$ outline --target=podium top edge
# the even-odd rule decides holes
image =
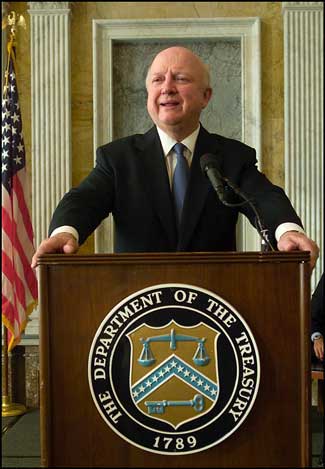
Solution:
[[[310,251],[301,251],[283,252],[276,251],[272,252],[187,252],[131,253],[98,254],[84,255],[76,253],[72,255],[62,254],[46,254],[39,257],[39,265],[49,265],[58,264],[62,265],[83,264],[110,264],[114,263],[118,264],[167,263],[175,262],[180,263],[223,263],[227,262],[231,263],[260,262],[266,263],[283,262],[309,262],[310,258]]]

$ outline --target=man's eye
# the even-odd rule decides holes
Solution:
[[[160,77],[156,77],[152,79],[153,84],[154,83],[161,82],[162,80],[162,78]]]
[[[182,82],[187,82],[188,80],[188,78],[183,76],[178,76],[177,75],[176,80]]]

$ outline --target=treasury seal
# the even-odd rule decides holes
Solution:
[[[91,395],[99,413],[109,427],[126,441],[144,450],[160,454],[181,455],[202,451],[223,441],[239,429],[251,410],[257,395],[260,379],[260,363],[258,351],[252,332],[240,314],[224,299],[212,292],[193,285],[175,283],[155,285],[136,292],[124,299],[109,312],[100,325],[93,340],[89,355],[88,374]]]

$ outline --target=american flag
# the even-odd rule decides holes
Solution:
[[[2,103],[2,320],[8,331],[8,351],[18,344],[25,329],[29,315],[37,305],[37,281],[35,273],[30,266],[32,256],[34,252],[33,237],[33,230],[25,197],[28,193],[27,188],[26,160],[22,128],[22,124],[15,71],[15,50],[13,46],[8,48],[8,66],[6,72]]]

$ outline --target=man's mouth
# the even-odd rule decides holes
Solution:
[[[166,108],[178,106],[181,103],[174,101],[169,101],[171,102],[166,102],[160,103],[160,106],[166,107]]]

